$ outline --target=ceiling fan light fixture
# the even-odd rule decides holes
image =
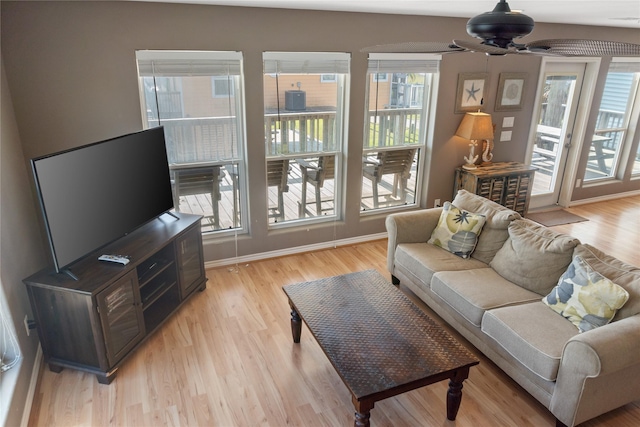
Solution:
[[[513,44],[513,39],[525,36],[531,33],[534,27],[534,22],[532,18],[520,12],[512,12],[506,0],[501,0],[491,12],[483,13],[472,18],[467,23],[466,28],[469,35],[478,38],[483,39],[485,44],[495,45],[505,49]]]

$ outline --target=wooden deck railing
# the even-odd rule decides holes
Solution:
[[[160,122],[165,128],[169,162],[173,164],[207,162],[222,162],[240,159],[239,141],[236,118],[228,115],[228,117],[184,118],[165,119]],[[267,156],[276,156],[285,154],[331,152],[339,149],[336,139],[336,118],[335,111],[306,111],[264,115]],[[371,149],[419,143],[421,109],[414,108],[372,111],[367,114],[370,125],[370,138],[364,149]]]
[[[368,112],[369,134],[369,139],[364,148],[364,150],[385,147],[389,147],[400,146],[410,144],[419,144],[421,112],[422,108],[404,108],[400,109],[388,109]]]
[[[239,159],[239,144],[235,117],[217,117],[213,118],[183,118],[162,120],[162,124],[165,128],[165,133],[169,163],[172,164],[227,161]]]
[[[210,194],[181,195],[177,209],[204,215],[203,230],[208,231],[221,230],[238,227],[240,219],[237,175],[228,171],[242,161],[240,157],[241,149],[235,117],[216,117],[212,118],[178,118],[161,120],[165,130],[169,163],[175,168],[204,163],[218,167],[224,171],[219,178],[219,197],[214,197]],[[292,158],[289,170],[288,190],[284,195],[284,220],[299,219],[298,205],[302,198],[302,185],[296,161],[323,152],[335,152],[339,150],[335,129],[337,121],[335,111],[306,111],[264,115],[267,158],[286,155]],[[369,141],[364,150],[368,153],[418,143],[420,109],[408,108],[368,112],[372,130]],[[392,206],[406,202],[393,198],[394,179],[385,177],[380,184],[384,193],[374,200],[372,185],[367,181],[363,182],[362,207],[367,210],[379,205]],[[332,181],[323,188],[322,201],[334,198]],[[407,190],[412,198],[415,190],[415,169]],[[270,186],[269,193],[271,199],[273,190]],[[334,209],[331,201],[330,210]]]
[[[335,137],[336,115],[334,110],[325,112],[303,112],[272,114],[265,114],[265,135],[267,150],[267,156],[275,156],[285,154],[337,151],[337,142]]]

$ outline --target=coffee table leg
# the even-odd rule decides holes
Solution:
[[[449,389],[447,395],[447,420],[455,420],[461,403],[462,395],[463,381],[468,378],[469,368],[468,368],[457,371],[451,378],[449,384]]]
[[[293,339],[294,343],[300,343],[302,323],[301,319],[299,315],[291,303],[290,302],[291,310],[291,326]]]
[[[370,427],[370,410],[374,408],[374,403],[369,401],[359,401],[352,397],[353,402],[356,410],[355,414],[354,427]]]
[[[355,415],[354,427],[369,427],[370,425],[370,412],[362,413],[356,412]]]

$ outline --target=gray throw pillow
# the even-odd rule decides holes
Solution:
[[[521,219],[512,222],[509,226],[508,231],[509,237],[501,249],[497,252],[490,265],[498,274],[510,281],[524,288],[542,295],[547,295],[556,284],[571,262],[574,249],[580,242],[576,238],[563,234],[555,232],[546,227],[527,219]]]

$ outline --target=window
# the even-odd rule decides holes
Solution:
[[[363,171],[361,201],[361,209],[364,213],[381,209],[416,204],[419,198],[420,184],[418,177],[421,173],[429,118],[429,108],[434,80],[437,76],[440,58],[432,55],[386,54],[371,54],[368,62],[367,95],[368,93],[363,148]]]
[[[0,289],[0,377],[5,372],[19,364],[22,357],[19,345],[16,338],[13,324],[10,317],[8,308],[6,306],[6,300],[3,292]],[[2,389],[2,385],[0,381],[0,390]]]
[[[626,58],[619,60],[615,59],[611,62],[607,76],[596,123],[596,128],[591,140],[589,156],[584,176],[584,181],[594,181],[611,178],[621,178],[627,164],[631,161],[632,175],[640,175],[640,147],[633,153],[630,148],[633,139],[633,135],[629,126],[633,114],[637,119],[639,104],[640,61]]]
[[[372,76],[374,82],[387,82],[388,80],[388,73],[374,73]]]
[[[337,219],[341,212],[342,177],[341,170],[344,148],[346,97],[348,86],[350,55],[346,53],[313,53],[265,52],[263,57],[264,63],[264,107],[268,208],[269,224],[317,220],[329,218]]]
[[[236,52],[171,51],[137,51],[137,57],[144,127],[164,126],[176,210],[203,215],[202,232],[220,232],[224,230],[246,230],[245,166],[245,131],[242,62],[242,53]]]
[[[233,81],[227,76],[213,76],[212,79],[212,83],[213,97],[233,97],[234,95],[233,89],[234,87]]]

